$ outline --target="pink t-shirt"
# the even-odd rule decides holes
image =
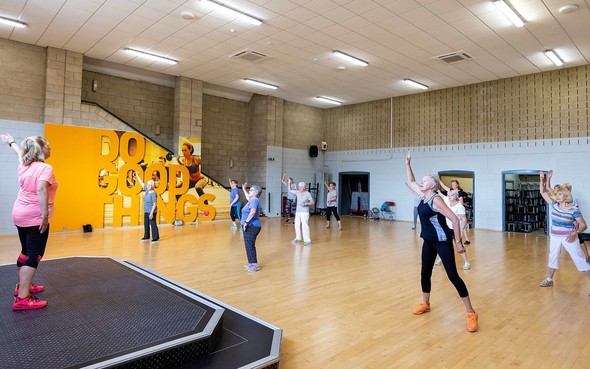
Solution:
[[[13,209],[13,218],[14,224],[20,227],[28,227],[41,225],[41,217],[42,213],[37,196],[37,184],[39,180],[47,181],[49,185],[47,190],[48,200],[48,219],[51,220],[54,208],[54,200],[58,185],[54,175],[52,166],[43,162],[32,162],[29,166],[19,165],[18,170],[18,174],[20,187]]]

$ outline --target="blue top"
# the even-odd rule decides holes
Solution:
[[[299,190],[296,194],[297,200],[297,205],[296,212],[300,212],[309,213],[310,211],[310,206],[308,205],[302,205],[309,202],[313,199],[312,198],[311,194],[307,191],[301,193]]]
[[[236,188],[232,188],[230,194],[230,205],[235,199],[235,198],[239,197],[239,190],[236,186]],[[239,203],[239,199],[235,204],[232,205],[232,207],[237,207]]]
[[[247,223],[251,226],[261,227],[261,222],[259,217],[260,213],[260,200],[256,197],[252,197],[244,207],[242,211],[242,219],[241,217],[242,222],[246,222],[252,208],[257,210],[255,214],[252,219]]]
[[[145,195],[144,198],[144,212],[146,213],[150,213],[153,206],[156,202],[157,200],[157,196],[155,191],[149,191],[147,190],[147,186],[144,186]]]
[[[421,224],[421,233],[420,237],[427,241],[447,241],[452,242],[453,236],[453,231],[449,229],[446,223],[446,217],[442,214],[433,208],[433,204],[434,198],[438,197],[439,195],[435,193],[425,205],[423,197],[417,208]]]

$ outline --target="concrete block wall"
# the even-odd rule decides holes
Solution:
[[[45,74],[46,48],[16,42],[0,38],[0,117],[7,120],[34,122],[43,122],[45,92]]]
[[[174,92],[174,111],[173,140],[176,139],[174,143],[174,152],[180,152],[178,145],[178,137],[187,137],[191,138],[202,137],[203,117],[203,82],[185,77],[177,77]]]
[[[248,156],[249,108],[248,103],[203,94],[203,114],[202,153],[202,171],[220,182],[223,186],[229,186],[228,181],[230,177],[237,180],[240,184],[247,180],[247,172],[249,167]]]
[[[380,100],[329,109],[325,111],[326,136],[326,140],[329,150],[361,150],[375,148],[382,148],[391,146],[392,127],[391,122],[391,99]]]
[[[87,126],[87,123],[81,119],[80,106],[81,108],[81,89],[83,58],[83,54],[61,49],[48,47],[47,52],[46,67],[44,120],[46,123]]]
[[[95,102],[167,148],[172,149],[176,148],[177,139],[173,137],[174,111],[174,88],[163,86],[141,81],[127,79],[89,71],[83,71],[81,99]],[[97,84],[97,92],[92,91],[93,79]],[[160,127],[160,135],[156,134],[156,126]]]
[[[310,145],[316,145],[320,146],[322,141],[326,141],[326,126],[324,122],[324,110],[292,102],[284,101],[284,110],[283,147],[297,149],[303,149],[308,150]]]

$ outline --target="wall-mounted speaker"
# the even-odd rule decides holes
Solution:
[[[317,157],[318,155],[318,146],[316,145],[311,145],[309,149],[309,153],[310,157]]]
[[[327,151],[328,147],[328,146],[327,142],[322,142],[321,145],[321,150],[323,151]]]

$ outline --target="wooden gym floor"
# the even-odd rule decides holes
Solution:
[[[548,241],[544,235],[508,233],[475,229],[470,230],[471,245],[466,246],[473,269],[459,272],[467,284],[475,308],[480,316],[480,330],[475,333],[467,333],[463,305],[441,266],[434,266],[431,312],[416,317],[410,312],[421,299],[419,276],[421,241],[418,230],[412,231],[409,222],[368,220],[343,216],[344,230],[324,229],[325,221],[317,215],[310,219],[312,247],[294,246],[289,241],[294,238],[294,228],[279,218],[265,218],[257,246],[261,271],[250,274],[242,269],[246,261],[241,232],[229,229],[229,220],[177,227],[160,225],[161,241],[156,245],[141,242],[142,228],[118,230],[96,230],[92,233],[51,233],[45,259],[84,255],[105,255],[134,262],[283,329],[280,369],[332,368],[588,368],[590,362],[590,282],[575,267],[568,254],[562,253],[554,287],[542,288],[537,285],[545,277]],[[0,264],[13,263],[20,250],[17,236],[0,236]],[[43,262],[35,282],[43,283]],[[6,301],[12,298],[11,290],[2,293]],[[457,255],[457,266],[461,267],[462,259]]]

